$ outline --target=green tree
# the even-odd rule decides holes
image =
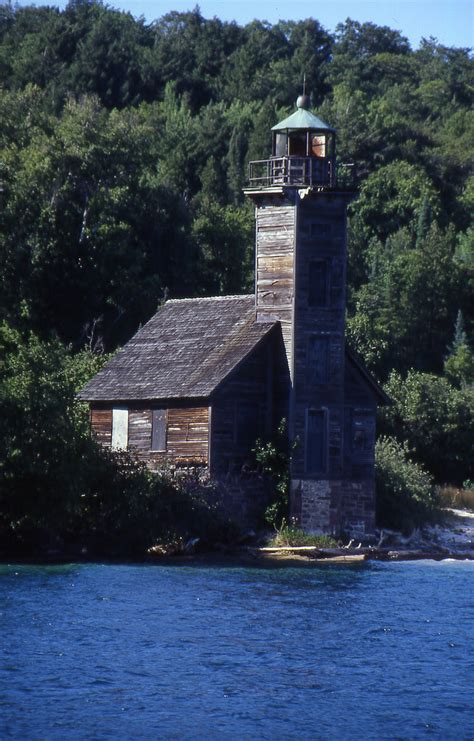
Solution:
[[[437,499],[432,478],[424,468],[412,460],[406,443],[401,443],[390,437],[382,437],[376,442],[375,460],[377,503],[377,522],[379,526],[403,531],[407,535],[415,528],[435,521],[437,517]]]
[[[349,332],[370,364],[382,378],[393,368],[407,372],[410,367],[430,371],[441,371],[445,349],[450,338],[453,319],[460,304],[468,312],[470,303],[465,267],[456,260],[455,253],[456,240],[453,227],[443,231],[434,222],[423,241],[415,246],[413,237],[406,228],[390,236],[383,245],[376,240],[370,241],[367,259],[372,259],[368,282],[356,291],[353,296],[355,311],[348,321]]]
[[[464,323],[461,310],[459,310],[456,321],[453,341],[448,350],[448,355],[445,360],[444,365],[444,371],[446,376],[453,385],[461,387],[474,386],[474,355],[469,346],[466,333],[464,329]]]
[[[100,320],[105,344],[109,348],[125,338],[154,311],[165,286],[176,296],[192,291],[186,276],[193,276],[193,245],[189,237],[189,216],[182,198],[164,185],[156,171],[158,144],[153,125],[153,113],[147,108],[108,113],[93,97],[69,103],[54,127],[42,126],[34,131],[26,146],[16,147],[8,143],[3,151],[4,207],[1,217],[2,249],[0,253],[0,278],[4,286],[3,314],[17,321],[19,303],[25,300],[29,304],[31,326],[42,333],[54,328],[64,340],[82,344],[88,327]]]
[[[248,203],[242,208],[206,203],[193,222],[192,233],[198,247],[201,274],[205,290],[211,294],[234,294],[252,290],[252,264],[254,231],[252,210]]]
[[[361,187],[359,197],[352,207],[360,216],[371,233],[383,240],[405,225],[415,232],[420,212],[428,204],[434,216],[439,212],[439,200],[435,189],[422,169],[402,161],[391,163],[379,169],[368,177]]]
[[[24,336],[4,323],[0,327],[0,459],[0,529],[5,537],[27,541],[31,537],[34,543],[39,537],[48,539],[55,533],[61,533],[71,525],[81,492],[81,464],[90,447],[87,412],[76,403],[75,392],[104,363],[104,358],[84,352],[73,358],[64,346],[56,340],[43,342],[30,332]]]
[[[405,378],[393,371],[384,389],[392,400],[393,405],[384,409],[380,416],[380,428],[383,433],[396,436],[398,440],[407,442],[413,453],[414,460],[424,465],[434,476],[438,483],[450,482],[460,484],[465,480],[473,477],[472,431],[474,424],[474,392],[472,388],[458,389],[452,386],[447,379],[435,375],[409,371]]]

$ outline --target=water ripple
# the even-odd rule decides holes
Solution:
[[[362,568],[307,569],[209,568],[202,566],[165,567],[128,565],[0,566],[0,591],[2,640],[0,738],[93,740],[110,739],[237,739],[343,741],[419,741],[470,741],[474,738],[472,636],[474,606],[472,600],[473,564],[420,562],[407,564],[370,564]]]

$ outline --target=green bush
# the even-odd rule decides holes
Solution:
[[[415,528],[436,520],[439,511],[437,507],[437,498],[430,474],[421,466],[411,460],[407,443],[400,444],[396,439],[388,437],[382,437],[376,442],[375,459],[376,465],[377,525],[409,533]]]
[[[209,504],[206,497],[206,486],[200,480],[197,474],[176,475],[166,467],[156,472],[149,471],[144,464],[136,460],[130,453],[106,450],[95,445],[95,451],[82,471],[84,488],[75,519],[75,531],[70,537],[88,545],[94,553],[109,555],[122,555],[141,556],[154,544],[197,537],[207,543],[225,540],[233,535],[231,523],[223,522],[214,505]]]
[[[0,324],[0,543],[4,554],[32,555],[76,549],[99,555],[140,556],[159,539],[196,536],[209,541],[226,538],[227,524],[221,522],[214,508],[207,504],[202,484],[191,476],[175,477],[165,469],[154,475],[130,454],[102,449],[90,436],[87,406],[77,401],[76,392],[98,369],[103,359],[85,351],[74,355],[57,340],[42,341],[30,332],[25,336],[5,324]]]
[[[316,535],[308,533],[293,525],[287,525],[284,520],[282,525],[268,545],[277,547],[284,546],[291,546],[295,547],[302,546],[312,546],[320,548],[329,548],[337,546],[337,542],[331,537],[327,535]]]
[[[415,461],[426,467],[440,485],[447,482],[460,485],[466,478],[473,478],[472,431],[474,424],[474,388],[456,389],[447,379],[433,374],[421,373],[411,370],[404,379],[398,372],[392,372],[384,389],[393,401],[392,406],[385,408],[380,415],[380,430],[382,434],[396,437],[400,441],[407,441]]]
[[[272,487],[272,500],[265,512],[264,517],[265,521],[276,529],[280,528],[288,516],[290,479],[290,449],[285,419],[281,420],[274,440],[265,443],[258,439],[254,451],[256,460],[260,465],[263,472],[268,478]]]

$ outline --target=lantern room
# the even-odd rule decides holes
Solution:
[[[295,112],[272,128],[272,153],[270,159],[250,162],[249,180],[251,187],[265,187],[277,185],[312,186],[323,188],[335,187],[335,131],[317,116],[309,110],[309,97],[304,94],[299,96],[296,104],[297,108]]]

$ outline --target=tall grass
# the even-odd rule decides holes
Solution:
[[[462,509],[469,509],[474,511],[474,489],[462,489],[452,486],[447,485],[439,488],[438,492],[441,506]]]

